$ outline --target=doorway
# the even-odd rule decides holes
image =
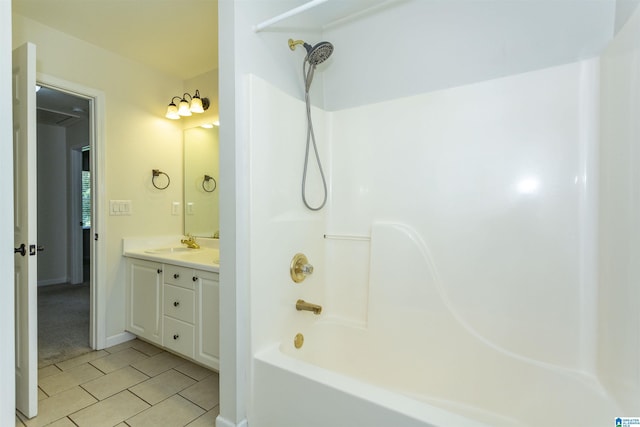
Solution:
[[[37,94],[37,129],[38,243],[46,248],[39,256],[38,263],[38,366],[43,367],[91,351],[90,329],[91,309],[91,262],[90,253],[91,207],[92,203],[90,165],[91,141],[91,100],[51,87],[40,85]]]

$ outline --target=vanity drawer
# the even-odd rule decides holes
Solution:
[[[192,269],[183,267],[165,264],[164,267],[164,282],[185,288],[190,289],[194,289],[193,273]]]
[[[193,324],[195,319],[195,306],[194,291],[168,284],[164,284],[164,314],[173,318],[185,321]]]
[[[168,348],[176,352],[191,358],[194,358],[194,343],[195,331],[193,325],[164,315],[163,334],[163,345]]]

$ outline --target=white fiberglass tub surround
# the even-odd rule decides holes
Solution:
[[[452,307],[433,268],[428,249],[413,229],[401,224],[379,223],[372,226],[369,319],[367,327],[351,326],[339,321],[320,320],[301,330],[305,338],[303,347],[297,350],[289,339],[256,355],[256,388],[286,403],[287,411],[264,421],[293,426],[297,417],[305,417],[305,426],[395,425],[400,426],[531,426],[562,425],[606,426],[621,410],[592,375],[532,360],[497,347],[476,333]],[[267,398],[255,404],[268,415],[278,404]],[[338,392],[330,404],[316,406],[308,400],[324,398]]]
[[[326,210],[311,214],[300,207],[298,174],[291,173],[304,157],[304,103],[255,77],[250,77],[251,249],[251,326],[253,355],[251,421],[252,427],[291,426],[512,426],[533,427],[555,425],[605,426],[639,408],[636,399],[610,395],[625,376],[607,374],[617,358],[598,341],[599,300],[597,231],[600,59],[592,59],[480,83],[333,112],[313,110],[321,157],[329,172],[330,202]],[[295,252],[305,252],[316,270],[303,284],[292,285],[285,268]],[[324,306],[322,316],[294,310],[297,298]],[[305,334],[305,344],[299,351],[292,347],[295,333]],[[364,236],[371,239],[323,239],[322,235]]]

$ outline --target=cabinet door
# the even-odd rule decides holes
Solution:
[[[195,278],[197,276],[196,287],[196,345],[195,360],[217,370],[219,369],[219,281],[218,274],[209,272],[198,271],[194,271]]]
[[[126,322],[128,331],[141,337],[158,344],[162,344],[162,264],[141,260],[129,259],[127,263],[128,276],[127,281],[127,317]]]

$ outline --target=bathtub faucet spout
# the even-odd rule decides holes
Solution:
[[[321,314],[322,308],[320,305],[309,303],[301,299],[299,299],[296,303],[296,309],[299,311],[310,311],[317,315]]]

